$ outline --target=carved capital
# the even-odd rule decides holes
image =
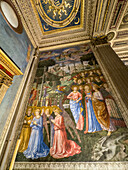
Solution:
[[[3,85],[4,84],[9,87],[12,83],[12,81],[8,79],[4,79],[3,81]]]
[[[108,40],[107,36],[103,36],[99,37],[95,37],[91,38],[91,42],[94,47],[96,47],[98,45],[102,45],[107,44],[108,46],[109,42],[108,44]]]
[[[40,50],[39,52],[39,47],[36,47],[34,52],[34,56],[35,58],[39,58]]]
[[[3,81],[4,76],[0,74],[0,85]]]

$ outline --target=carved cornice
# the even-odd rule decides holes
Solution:
[[[3,52],[1,48],[0,51],[0,64],[8,71],[14,76],[15,75],[23,75],[23,74],[20,70],[9,58],[4,52],[4,50]]]
[[[30,169],[36,169],[41,170],[46,169],[53,170],[57,169],[61,170],[59,169],[64,169],[68,170],[69,169],[74,170],[72,169],[87,170],[93,170],[95,169],[102,170],[104,169],[109,170],[107,169],[112,170],[126,170],[128,169],[128,165],[127,162],[105,162],[107,163],[103,162],[87,162],[83,163],[79,162],[56,162],[58,163],[54,162],[16,162],[14,166],[14,170],[15,170],[19,169],[17,170],[23,169],[21,170]]]
[[[121,59],[122,56],[123,57],[127,57],[128,59],[128,52],[124,52],[126,53],[117,53]]]
[[[97,7],[97,0],[91,0],[90,2],[89,0],[91,8],[89,9],[88,7],[88,12],[89,16],[87,29],[89,34],[89,36],[93,36],[93,30],[95,23],[95,18]]]
[[[44,47],[40,47],[40,52],[45,51],[53,50],[58,49],[64,48],[71,47],[83,44],[87,44],[91,42],[90,41],[89,39],[84,39],[84,37],[82,41],[82,38],[80,41],[72,42],[72,41],[68,43],[56,45],[57,44],[52,44],[52,46]]]
[[[12,81],[14,79],[11,77],[3,71],[1,69],[0,71],[0,76],[5,77],[3,78],[8,79]]]
[[[4,79],[3,83],[2,84],[6,85],[8,88],[12,83],[12,81],[7,79]]]
[[[58,46],[56,45],[66,44],[70,43],[77,42],[85,40],[89,40],[89,36],[87,36],[84,32],[82,33],[77,33],[66,36],[65,35],[61,36],[61,40],[60,37],[52,38],[41,41],[41,43],[39,47],[41,48],[44,47],[42,48],[55,45]]]
[[[127,0],[123,0],[122,2],[122,0],[118,0],[118,1],[115,8],[113,12],[113,16],[111,21],[110,28],[108,29],[113,29],[113,28],[117,29],[121,23],[125,10],[127,7],[126,3],[127,5]]]

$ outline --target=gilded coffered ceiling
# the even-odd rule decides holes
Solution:
[[[108,36],[108,40],[113,48],[117,53],[121,57],[128,56],[127,44],[128,38],[128,0],[19,0],[11,0],[15,6],[21,18],[24,27],[34,47],[39,47],[40,51],[44,51],[50,49],[55,49],[68,46],[72,46],[80,44],[89,43],[91,38],[106,35]]]
[[[76,0],[40,0],[42,1],[35,0],[31,0],[31,2],[37,16],[37,19],[39,23],[42,30],[43,35],[55,32],[59,32],[65,30],[73,29],[75,28],[79,28],[83,26],[82,14],[84,13],[83,4],[84,1]]]
[[[96,0],[41,0],[19,0],[21,1],[16,0],[12,0],[12,1],[19,12],[21,16],[22,21],[27,33],[34,45],[34,46],[38,46],[41,50],[45,47],[70,43],[75,43],[79,41],[88,41],[92,31],[91,20],[92,19],[94,19],[95,13],[96,7],[95,9],[96,4]]]

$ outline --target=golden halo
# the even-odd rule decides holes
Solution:
[[[31,115],[33,111],[33,107],[32,106],[28,106],[26,110],[26,114],[27,114],[29,109],[31,109]]]
[[[96,84],[93,84],[93,87],[96,87],[97,89],[101,88]]]
[[[37,109],[38,110],[41,112],[39,113],[40,115],[42,110],[41,107],[35,107],[34,110],[34,116]]]
[[[91,89],[91,85],[89,84],[85,84],[84,87],[85,90],[85,86],[88,86],[90,91]]]
[[[73,91],[74,87],[77,87],[77,91],[79,89],[78,86],[79,85],[72,85],[71,88]]]
[[[40,108],[45,110],[46,106],[43,106]]]
[[[53,107],[52,105],[52,108],[59,111],[59,112],[63,112],[62,111],[58,106],[54,105]]]
[[[48,108],[49,110],[49,114],[51,115],[53,111],[53,108],[51,106],[47,106],[46,108],[45,106],[44,113]]]

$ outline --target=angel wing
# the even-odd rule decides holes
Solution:
[[[59,106],[62,111],[62,115],[64,119],[65,126],[68,131],[70,134],[72,138],[74,138],[73,134],[70,128],[72,128],[72,129],[76,135],[78,139],[78,140],[81,144],[81,140],[79,135],[77,131],[74,123],[72,119],[69,115],[65,110],[62,103],[62,101],[60,98]]]

